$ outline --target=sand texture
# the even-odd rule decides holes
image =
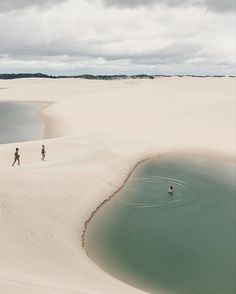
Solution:
[[[129,173],[138,161],[154,155],[164,156],[168,152],[178,152],[198,155],[205,154],[235,160],[235,97],[236,89],[235,78],[180,78],[174,77],[149,80],[92,81],[80,79],[36,79],[0,80],[0,101],[41,101],[52,102],[38,114],[46,121],[45,139],[38,141],[0,145],[0,292],[4,294],[65,294],[84,293],[88,294],[101,293],[107,294],[126,293],[143,293],[119,281],[104,272],[92,261],[87,256],[82,246],[81,238],[85,222],[100,203],[120,187]],[[22,166],[11,168],[15,147],[20,147]],[[45,163],[40,160],[42,143],[46,146],[47,155]]]

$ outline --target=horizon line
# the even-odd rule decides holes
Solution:
[[[56,79],[61,78],[77,78],[94,79],[111,78],[115,79],[122,78],[120,79],[131,78],[150,78],[152,79],[156,77],[236,77],[236,75],[232,75],[210,74],[176,74],[170,75],[172,74],[148,74],[144,73],[140,74],[92,74],[88,73],[82,74],[47,74],[39,72],[20,72],[16,73],[12,72],[14,73],[0,73],[0,79],[7,79],[28,78],[52,78]]]

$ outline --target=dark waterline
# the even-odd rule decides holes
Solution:
[[[149,160],[139,166],[132,175],[125,186],[112,200],[99,210],[88,227],[85,243],[86,249],[89,255],[99,266],[119,279],[151,293],[200,294],[236,294],[236,200],[235,189],[235,165],[201,158],[164,158],[156,160]],[[175,186],[173,195],[166,193],[169,185]]]
[[[47,105],[47,103],[26,103],[0,102],[0,144],[37,140],[42,139],[44,135],[44,129],[45,125],[43,121],[37,114],[38,111]]]

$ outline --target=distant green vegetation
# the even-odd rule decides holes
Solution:
[[[171,77],[171,75],[148,75],[144,74],[134,75],[93,75],[89,74],[77,75],[50,75],[39,73],[12,73],[10,74],[0,74],[0,79],[11,80],[11,79],[28,78],[49,78],[53,79],[70,78],[77,78],[93,80],[108,80],[127,79],[129,78],[134,79],[153,79],[159,77]],[[225,77],[222,75],[211,75],[213,76],[205,75],[176,75],[174,76],[183,77],[203,77],[201,78],[208,77]],[[234,76],[228,76],[231,77],[236,77]]]
[[[80,75],[71,75],[73,76],[61,75],[56,76],[54,75],[50,75],[39,73],[13,73],[11,74],[0,74],[0,79],[9,79],[28,78],[50,78],[54,79],[65,78],[80,78],[94,80],[105,80],[124,79],[130,78],[137,79],[135,78],[141,79],[139,78],[148,79],[154,79],[155,76],[151,75],[144,75],[146,74],[128,76],[126,75],[92,75],[88,74]]]

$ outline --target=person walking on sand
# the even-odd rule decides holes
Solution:
[[[42,145],[42,149],[41,153],[42,157],[41,160],[44,161],[45,159],[46,154],[45,147],[46,146]]]
[[[13,167],[17,161],[18,163],[18,167],[20,165],[20,161],[19,148],[16,148],[16,150],[14,156],[14,161],[12,165]]]

